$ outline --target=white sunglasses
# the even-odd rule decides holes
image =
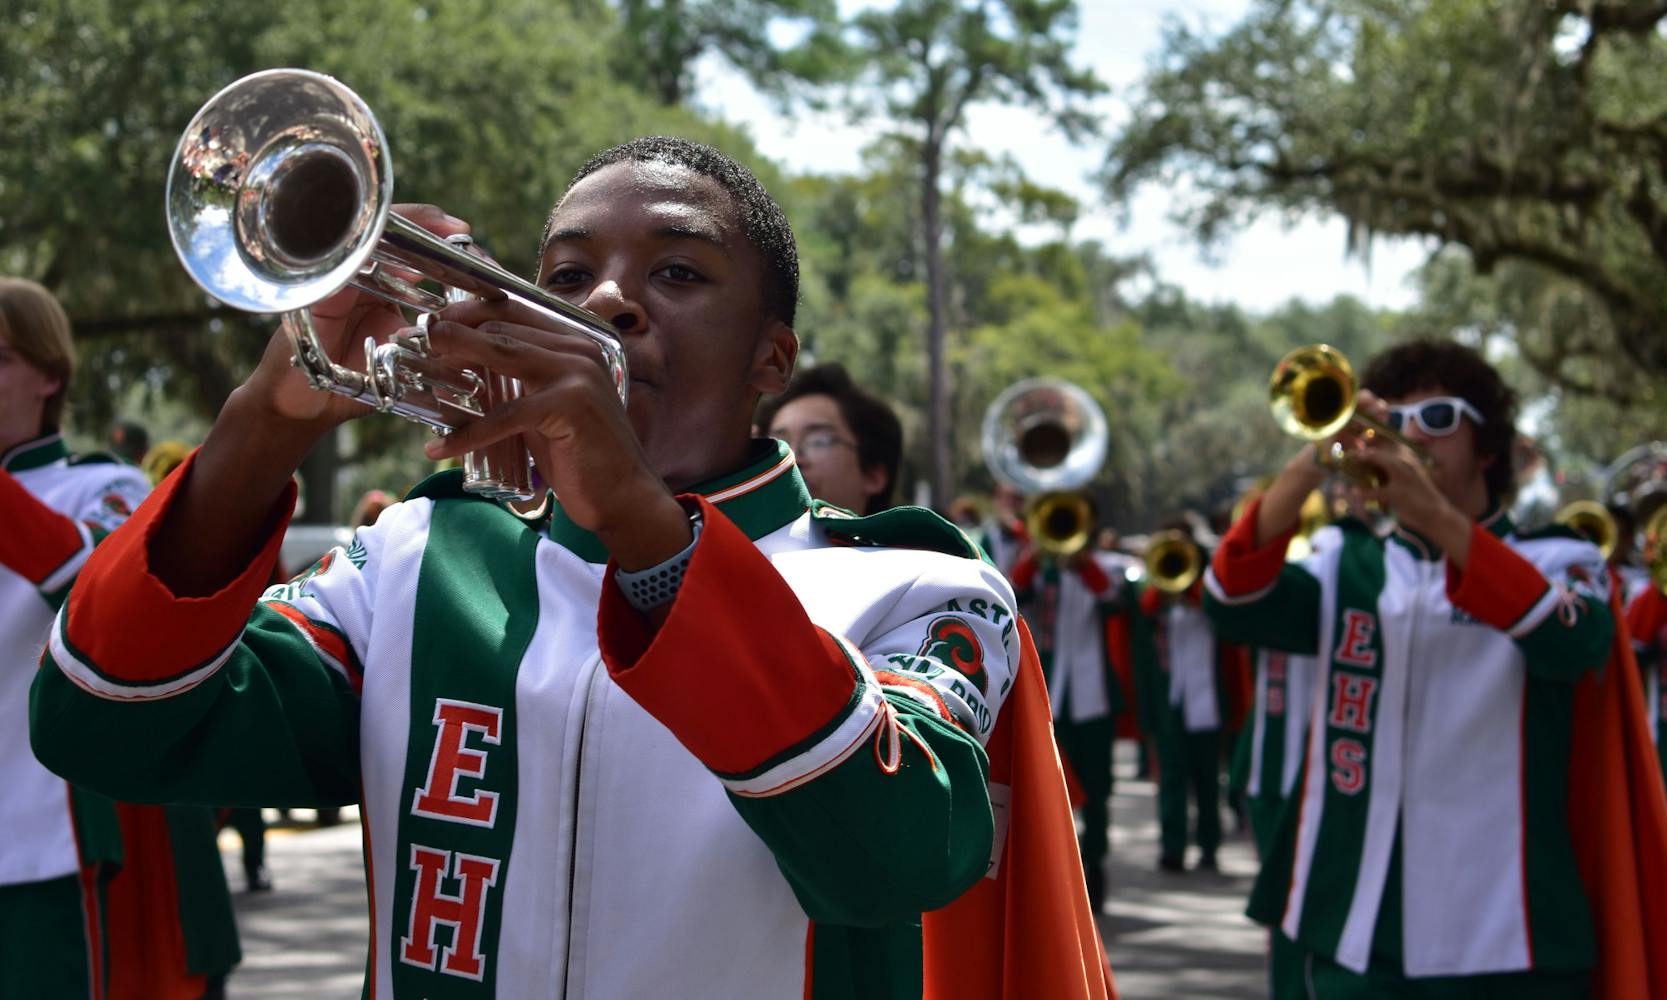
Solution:
[[[1450,435],[1458,428],[1461,416],[1468,416],[1478,426],[1486,424],[1483,416],[1476,408],[1463,398],[1450,396],[1432,398],[1411,404],[1389,407],[1387,423],[1392,430],[1400,432],[1410,419],[1415,422],[1428,436],[1439,437]]]

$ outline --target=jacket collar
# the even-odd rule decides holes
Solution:
[[[67,458],[69,454],[59,431],[52,431],[39,437],[19,443],[0,455],[0,471],[14,473],[36,468]]]
[[[1425,537],[1398,523],[1389,538],[1404,547],[1418,559],[1433,561],[1444,557],[1442,553]],[[1504,538],[1515,532],[1514,524],[1503,506],[1495,502],[1477,522],[1496,537]]]
[[[694,487],[683,492],[704,497],[753,540],[761,538],[796,520],[810,507],[811,497],[797,468],[792,452],[785,443],[772,439],[753,439],[751,446],[751,461],[739,471]],[[548,533],[551,540],[569,549],[590,563],[605,563],[609,554],[597,536],[573,522],[557,500],[550,507]]]

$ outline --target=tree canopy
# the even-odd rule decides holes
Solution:
[[[1508,264],[1521,269],[1505,279],[1574,288],[1557,294],[1587,307],[1587,315],[1564,315],[1553,336],[1519,341],[1524,358],[1551,378],[1590,388],[1591,373],[1629,366],[1667,375],[1667,129],[1667,6],[1652,0],[1256,0],[1244,21],[1218,36],[1173,23],[1155,65],[1137,89],[1131,118],[1112,143],[1102,180],[1110,197],[1123,200],[1153,181],[1194,192],[1181,216],[1208,242],[1259,213],[1337,213],[1349,220],[1362,250],[1372,234],[1416,234],[1465,247],[1482,275]]]

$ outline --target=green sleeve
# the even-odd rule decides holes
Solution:
[[[358,800],[358,699],[348,679],[325,665],[296,627],[268,605],[258,606],[222,665],[194,687],[165,697],[104,697],[71,679],[71,670],[83,681],[100,679],[91,663],[59,663],[75,655],[61,641],[52,644],[31,691],[31,743],[38,758],[51,770],[85,787],[123,801],[228,806],[323,806],[348,804]],[[54,630],[65,627],[62,614]]]
[[[890,750],[867,739],[848,760],[818,779],[768,799],[730,795],[739,813],[772,851],[807,915],[816,922],[855,926],[874,926],[917,919],[920,913],[947,905],[985,874],[991,861],[994,830],[985,751],[972,736],[907,697],[887,696],[900,730],[897,748],[902,756],[894,773],[887,773],[877,756]]]
[[[1204,607],[1219,639],[1304,655],[1316,655],[1318,650],[1321,589],[1317,578],[1301,565],[1285,564],[1271,584],[1245,597],[1234,597],[1224,591],[1212,572],[1204,597]]]

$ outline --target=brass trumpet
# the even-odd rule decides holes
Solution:
[[[1269,402],[1274,418],[1287,433],[1321,444],[1349,427],[1357,429],[1365,436],[1383,435],[1407,446],[1427,462],[1422,451],[1387,425],[1357,410],[1358,386],[1353,368],[1343,354],[1326,344],[1313,344],[1290,351],[1278,362],[1269,382]],[[1349,478],[1370,486],[1381,485],[1382,472],[1346,453],[1335,441],[1321,459]]]
[[[1643,529],[1646,562],[1652,582],[1660,592],[1667,595],[1667,504],[1657,507],[1646,522]]]
[[[1619,542],[1620,534],[1615,518],[1604,505],[1596,501],[1583,499],[1570,502],[1561,508],[1554,516],[1554,523],[1567,527],[1599,548],[1603,558],[1607,561],[1612,557]]]
[[[1159,591],[1172,596],[1184,593],[1192,587],[1203,571],[1202,553],[1197,544],[1183,531],[1173,529],[1155,533],[1149,540],[1145,556],[1146,576]]]
[[[519,381],[486,371],[449,368],[435,360],[420,322],[382,345],[366,340],[363,371],[331,360],[312,327],[308,308],[349,285],[405,308],[427,314],[467,298],[512,299],[539,311],[564,329],[593,341],[623,402],[628,384],[625,355],[611,324],[474,254],[466,236],[443,240],[392,213],[393,171],[385,137],[375,116],[353,91],[328,76],[297,69],[276,69],[250,75],[229,85],[200,108],[180,139],[167,181],[169,235],[185,269],[204,290],[228,306],[256,313],[280,314],[298,366],[312,385],[448,433],[520,394]],[[530,455],[518,437],[464,457],[465,489],[492,497],[522,499],[531,497]],[[440,284],[443,294],[416,287],[400,275],[412,272]]]

